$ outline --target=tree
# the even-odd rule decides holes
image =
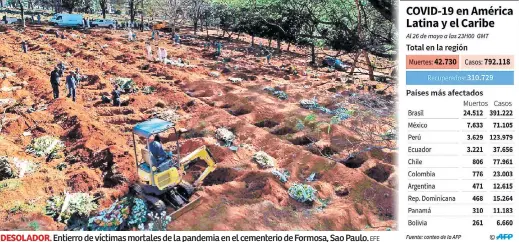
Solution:
[[[165,4],[164,4],[166,8],[165,14],[168,19],[172,29],[172,33],[175,34],[177,26],[184,20],[184,13],[183,8],[185,8],[188,3],[188,0],[165,0]]]
[[[26,7],[28,4],[27,0],[10,0],[12,1],[8,1],[7,4],[15,7],[15,8],[20,10],[22,27],[24,28],[26,27],[25,18],[25,11]]]
[[[127,0],[109,0],[109,4],[116,9],[119,14],[122,14],[124,9],[126,9],[128,5],[128,4]]]
[[[235,16],[233,13],[233,7],[222,4],[216,4],[214,8],[214,14],[216,17],[218,25],[219,28],[222,29],[222,37],[225,37],[226,33],[230,31],[232,28],[234,24],[235,20]]]
[[[141,24],[140,26],[141,32],[144,32],[144,0],[141,0],[141,12],[140,10],[141,18]]]
[[[208,39],[209,37],[209,22],[211,22],[212,21],[214,16],[213,14],[212,7],[210,8],[206,8],[203,13],[202,15],[205,23],[206,31],[206,35]]]
[[[101,4],[98,2],[102,0],[80,0],[80,1],[77,8],[76,7],[76,11],[87,13],[96,13],[100,11],[100,9],[102,13]]]
[[[62,0],[62,7],[68,11],[71,14],[75,8],[79,6],[81,2],[81,0]]]
[[[62,0],[54,0],[54,4],[53,2],[54,8],[56,13],[60,13],[62,10]]]
[[[318,48],[327,46],[337,50],[337,57],[345,53],[356,52],[354,67],[358,61],[358,56],[364,55],[369,72],[373,74],[373,67],[369,60],[369,54],[384,55],[394,46],[395,27],[392,10],[394,0],[253,0],[213,0],[212,10],[213,14],[219,21],[224,35],[230,31],[250,34],[253,38],[253,43],[255,37],[263,37],[277,40],[279,51],[282,42],[287,43],[289,51],[291,43],[310,47],[311,58],[310,63],[315,64],[319,55]],[[191,16],[196,30],[198,16]],[[369,76],[373,79],[373,75]]]
[[[199,25],[199,23],[202,18],[206,7],[208,7],[208,6],[205,0],[189,0],[189,4],[188,11],[194,26],[194,34],[196,35]]]
[[[147,18],[151,20],[162,17],[168,14],[167,12],[167,8],[165,8],[167,0],[144,0],[143,7],[142,11]]]
[[[99,0],[99,4],[102,12],[103,18],[104,19],[106,19],[106,14],[108,6],[108,0]]]
[[[260,4],[254,5],[254,10],[267,26],[272,30],[267,31],[275,34],[272,37],[277,39],[278,45],[277,49],[280,51],[281,43],[283,40],[289,44],[302,44],[310,47],[311,51],[311,63],[316,63],[316,46],[321,45],[324,38],[321,33],[324,24],[326,24],[326,10],[334,3],[330,0],[286,0],[284,1],[264,1]]]
[[[395,21],[393,13],[394,0],[369,0],[369,1],[376,10],[387,20],[391,22],[393,22]]]
[[[133,24],[135,20],[137,4],[136,5],[136,0],[128,0],[128,4],[130,19],[131,23]]]

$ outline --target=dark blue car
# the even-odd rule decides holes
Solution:
[[[338,59],[333,57],[328,56],[324,58],[322,62],[323,66],[328,67],[333,67],[334,69],[342,71],[345,70],[348,66],[344,64],[341,60]]]

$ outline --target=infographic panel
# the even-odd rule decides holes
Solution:
[[[517,202],[516,173],[517,161],[517,98],[515,53],[517,53],[518,37],[516,29],[519,22],[515,14],[518,5],[518,1],[400,1],[400,65],[402,70],[400,84],[399,124],[401,128],[399,133],[400,161],[403,165],[400,181],[401,194],[399,198],[401,225],[406,240],[451,240],[474,241],[511,240],[517,230],[516,218]]]

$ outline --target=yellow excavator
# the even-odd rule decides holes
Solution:
[[[195,194],[196,189],[201,185],[203,181],[217,166],[215,160],[208,149],[204,145],[182,158],[180,156],[180,149],[179,140],[185,129],[176,129],[175,124],[161,119],[154,118],[144,122],[136,124],[133,129],[132,135],[139,181],[130,188],[136,197],[137,196],[145,200],[157,212],[167,211],[173,219],[178,217],[199,205],[201,201],[201,197]],[[158,134],[172,131],[176,134],[176,155],[171,154],[166,161],[157,166],[153,166],[159,163],[150,151],[150,140]],[[183,179],[191,165],[200,160],[204,161],[207,166],[196,179],[192,184]],[[141,154],[139,159],[136,136],[145,140],[145,146],[140,149]]]
[[[158,30],[168,32],[170,32],[172,28],[168,22],[166,21],[160,21],[152,25],[153,30]]]

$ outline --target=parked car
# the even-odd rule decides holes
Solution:
[[[5,24],[5,19],[7,19],[7,24],[11,24],[19,22],[18,21],[18,19],[17,18],[7,17],[6,18],[2,18],[2,21],[0,21],[0,24]]]
[[[108,19],[97,19],[93,21],[89,24],[93,27],[103,27],[114,28],[115,25],[116,27],[116,22],[114,20]]]
[[[323,67],[331,67],[336,69],[337,70],[342,71],[346,71],[346,70],[351,67],[347,64],[344,64],[342,61],[337,58],[336,58],[328,56],[324,58],[322,62]]]
[[[83,16],[80,14],[56,14],[48,21],[53,25],[54,25],[62,27],[76,27],[83,26]]]

